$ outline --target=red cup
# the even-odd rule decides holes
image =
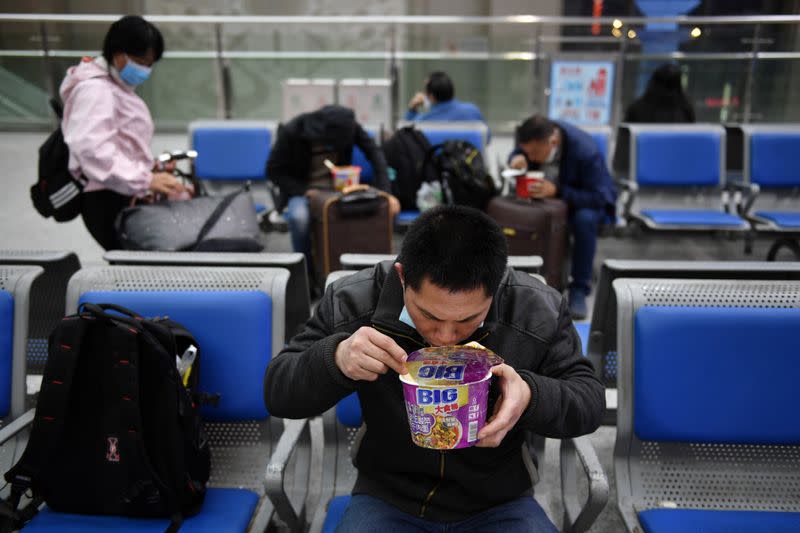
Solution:
[[[534,183],[544,180],[544,173],[536,171],[532,171],[516,177],[516,197],[523,199],[527,199],[531,197],[531,188]]]

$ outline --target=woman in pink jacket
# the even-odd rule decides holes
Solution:
[[[155,26],[138,16],[125,16],[111,25],[105,37],[102,56],[95,58],[84,58],[80,64],[70,68],[60,87],[60,94],[64,104],[62,131],[70,152],[69,169],[75,177],[84,176],[87,181],[82,197],[81,215],[87,228],[96,241],[106,250],[120,248],[114,225],[118,213],[137,199],[152,193],[160,193],[173,196],[186,192],[184,186],[170,173],[159,170],[150,148],[154,130],[153,122],[147,105],[135,92],[135,88],[149,77],[152,65],[161,58],[164,50],[163,36]]]

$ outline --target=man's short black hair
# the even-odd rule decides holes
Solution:
[[[434,208],[424,212],[413,222],[404,239],[398,260],[402,265],[406,285],[418,291],[425,277],[435,285],[453,292],[483,288],[488,296],[494,295],[504,274],[507,261],[507,240],[501,229],[495,221],[479,210],[470,207],[449,205]]]
[[[534,115],[527,119],[516,128],[516,144],[526,143],[532,141],[546,141],[552,136],[555,130],[556,126],[552,121],[541,115]]]
[[[426,92],[430,94],[435,98],[436,102],[444,102],[452,100],[454,96],[454,88],[453,83],[449,76],[444,72],[440,71],[430,73],[425,88]]]
[[[114,54],[120,52],[139,57],[145,56],[148,50],[153,50],[153,61],[157,61],[162,57],[164,50],[164,41],[161,33],[154,25],[139,16],[127,15],[118,20],[111,25],[105,36],[102,55],[110,65]]]

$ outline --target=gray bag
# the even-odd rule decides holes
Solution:
[[[257,252],[263,250],[255,207],[249,189],[244,189],[222,196],[203,196],[184,201],[167,201],[133,206],[125,209],[118,215],[115,225],[119,239],[126,250],[178,251]]]

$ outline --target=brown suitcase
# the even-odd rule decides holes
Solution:
[[[371,253],[390,254],[392,250],[393,221],[390,215],[388,194],[379,190],[360,185],[355,191],[348,193],[347,198],[342,193],[321,190],[309,200],[309,205],[311,224],[311,248],[317,285],[323,286],[325,279],[330,272],[341,269],[340,255],[344,253]],[[366,193],[374,195],[374,199],[361,202],[349,202],[355,194]],[[367,213],[360,212],[365,205]]]
[[[509,255],[540,255],[544,261],[541,272],[549,285],[560,290],[564,288],[566,279],[565,265],[567,250],[567,206],[563,201],[554,198],[533,200],[510,197],[495,197],[489,203],[487,212],[501,227],[508,240]]]

